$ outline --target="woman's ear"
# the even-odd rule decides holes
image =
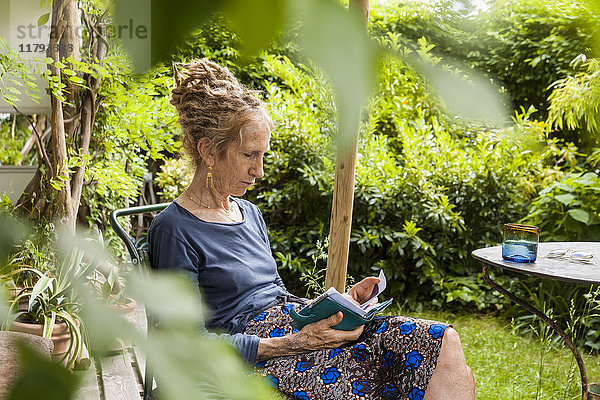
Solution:
[[[197,150],[200,156],[208,166],[213,166],[215,161],[216,155],[216,151],[212,142],[209,138],[203,137],[197,143]]]

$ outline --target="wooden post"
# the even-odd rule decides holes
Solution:
[[[329,244],[325,288],[335,287],[342,294],[345,290],[352,217],[358,139],[360,127],[360,115],[358,115],[358,125],[356,130],[353,134],[352,143],[344,146],[338,146],[337,160],[335,174],[333,199],[330,226]],[[349,7],[351,12],[357,12],[361,15],[365,31],[368,26],[369,0],[350,0]]]

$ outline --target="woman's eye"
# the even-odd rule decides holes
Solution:
[[[244,156],[249,158],[252,157],[253,153],[244,153]]]

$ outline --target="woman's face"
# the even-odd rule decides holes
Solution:
[[[226,151],[225,157],[216,159],[212,169],[213,180],[215,189],[224,195],[242,196],[253,183],[264,176],[263,165],[263,158],[270,148],[270,128],[266,121],[261,120],[247,125],[242,129],[241,140],[232,142],[229,146]]]

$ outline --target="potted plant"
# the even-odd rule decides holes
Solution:
[[[137,302],[133,299],[127,296],[125,283],[123,278],[118,275],[118,268],[110,263],[103,263],[94,270],[88,277],[88,285],[95,293],[98,300],[102,303],[107,305],[129,323],[134,326],[136,325],[136,318],[135,313],[137,306]],[[115,343],[105,350],[111,352],[122,351],[131,346],[131,340],[122,338],[115,338]],[[97,350],[93,339],[91,345],[93,351]]]
[[[73,248],[57,265],[55,271],[41,271],[33,266],[25,265],[19,265],[9,274],[14,282],[18,280],[23,285],[12,300],[9,310],[7,325],[10,330],[24,332],[39,335],[53,340],[55,348],[53,358],[60,360],[69,368],[73,367],[76,361],[80,359],[84,346],[83,327],[79,313],[80,305],[78,301],[78,293],[80,284],[94,267],[92,263],[83,262],[83,252],[79,249]]]

